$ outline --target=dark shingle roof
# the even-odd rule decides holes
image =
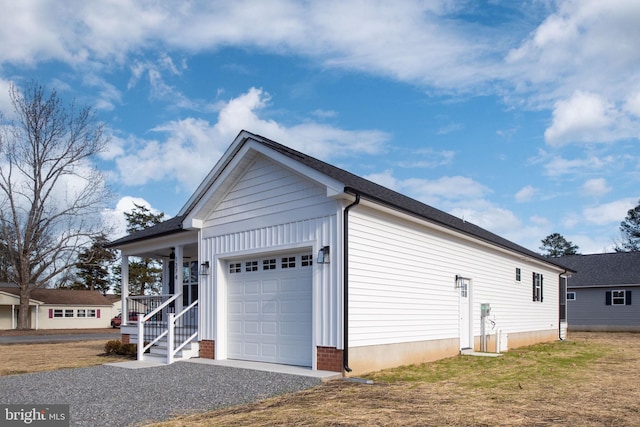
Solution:
[[[136,232],[111,242],[105,246],[108,248],[116,247],[120,245],[149,238],[172,234],[184,231],[182,227],[182,222],[185,216],[177,216],[153,226]]]
[[[243,130],[241,134],[251,135],[243,143],[249,138],[334,179],[345,184],[345,192],[359,194],[365,198],[442,226],[476,238],[497,246],[511,250],[530,258],[536,259],[564,269],[567,268],[554,258],[548,258],[505,239],[480,227],[382,186],[339,168],[266,138]],[[144,239],[177,232],[181,230],[184,215],[171,219],[148,229],[143,230],[110,243],[108,247],[114,247],[122,244]],[[191,207],[181,210],[188,213]]]
[[[629,285],[633,284],[640,285],[640,252],[621,252],[619,253],[611,253],[569,256],[559,257],[558,261],[577,271],[568,281],[568,287],[606,286]]]
[[[46,304],[57,305],[67,305],[106,306],[111,306],[113,303],[98,291],[61,289],[36,288],[31,291],[31,299],[37,300]],[[0,287],[0,291],[19,296],[21,290],[17,287]]]

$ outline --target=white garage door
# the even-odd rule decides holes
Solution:
[[[312,316],[312,255],[307,253],[299,253],[228,262],[228,358],[305,366],[312,366],[311,320]]]

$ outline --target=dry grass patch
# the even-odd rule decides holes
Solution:
[[[306,425],[355,426],[366,425],[501,426],[640,426],[640,393],[637,387],[640,382],[640,334],[618,333],[576,333],[571,335],[571,341],[539,345],[511,351],[500,358],[457,357],[417,366],[411,366],[377,372],[368,377],[374,380],[373,386],[341,381],[335,381],[304,391],[258,402],[197,415],[186,416],[167,422],[153,425],[166,427],[187,426],[237,426]]]
[[[88,341],[34,344],[13,344],[0,346],[0,359],[2,363],[0,367],[0,376],[71,368],[94,366],[114,361],[122,361],[122,358],[101,356],[104,352],[105,339]]]

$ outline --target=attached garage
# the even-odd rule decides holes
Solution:
[[[235,359],[305,366],[312,366],[312,255],[307,252],[229,261],[227,273],[228,295],[228,359]]]

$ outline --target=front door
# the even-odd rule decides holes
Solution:
[[[461,278],[459,284],[459,325],[460,349],[465,349],[472,348],[471,337],[471,329],[470,318],[471,320],[469,299],[470,287],[470,280]]]

